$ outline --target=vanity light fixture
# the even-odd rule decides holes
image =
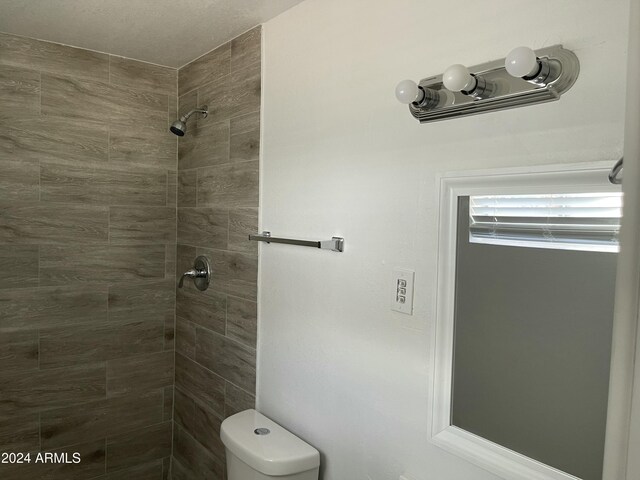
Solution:
[[[443,74],[425,78],[418,83],[408,80],[404,80],[396,86],[396,97],[402,103],[407,104],[411,114],[418,120],[423,123],[558,100],[567,91],[572,87],[578,76],[580,67],[578,59],[575,54],[559,45],[533,50],[527,47],[519,47],[512,50],[506,58],[469,67],[458,64],[450,66]]]

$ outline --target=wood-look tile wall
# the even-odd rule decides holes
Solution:
[[[0,33],[0,451],[28,452],[45,451],[82,453],[81,464],[0,465],[0,477],[4,480],[35,478],[60,479],[113,479],[160,480],[168,477],[172,443],[176,253],[177,139],[168,132],[168,123],[177,117],[177,71],[131,60]],[[214,182],[203,175],[202,182]]]
[[[174,429],[172,469],[173,480],[192,479],[223,480],[225,467],[224,447],[218,437],[221,421],[226,417],[255,405],[256,342],[257,246],[246,238],[258,228],[258,213],[261,65],[261,28],[257,27],[180,69],[178,73],[179,111],[183,113],[205,103],[209,108],[209,118],[191,117],[187,134],[179,140],[177,191],[178,205],[177,274],[187,271],[196,255],[207,255],[212,262],[213,282],[207,292],[200,292],[190,283],[177,293]]]

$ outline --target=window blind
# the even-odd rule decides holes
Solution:
[[[609,252],[619,252],[618,238],[622,213],[622,192],[598,192],[593,193],[542,194],[522,195],[490,195],[470,196],[469,233],[469,242],[476,243],[541,248]]]

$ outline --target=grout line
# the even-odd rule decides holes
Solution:
[[[39,327],[36,331],[37,336],[38,352],[38,370],[41,370],[41,353],[40,334],[40,329]]]
[[[227,383],[226,378],[223,387],[223,415],[226,419],[227,407]]]
[[[42,91],[43,87],[42,76],[42,70],[40,70],[39,73],[39,78],[40,76],[39,83],[40,83],[39,88],[39,115],[42,116]]]
[[[38,417],[39,437],[39,450],[42,451],[42,427],[41,412],[38,412]]]

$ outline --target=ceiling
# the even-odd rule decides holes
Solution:
[[[103,52],[172,67],[180,67],[216,47],[223,44],[254,26],[265,22],[302,1],[298,0],[0,0],[0,32],[25,36]]]

